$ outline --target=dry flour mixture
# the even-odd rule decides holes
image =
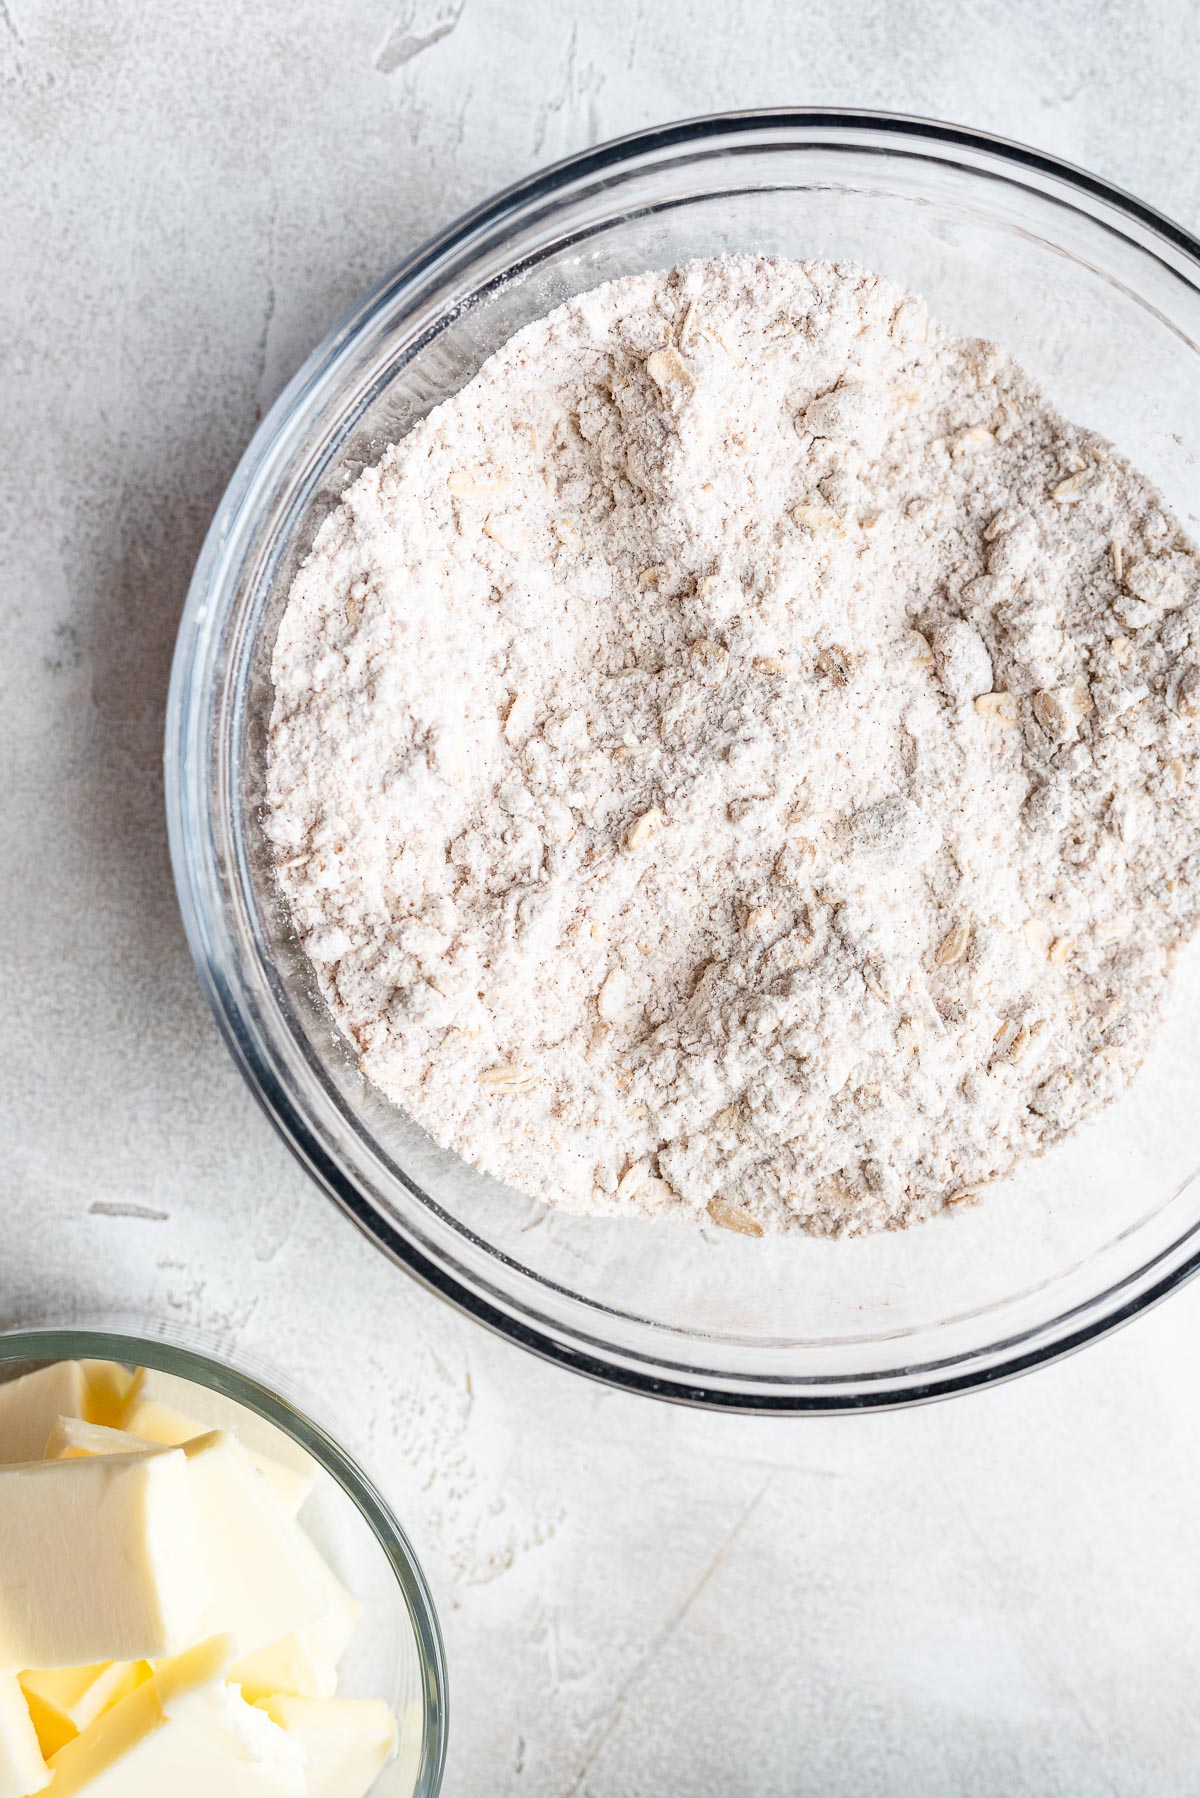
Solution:
[[[1200,564],[1157,492],[1106,441],[1065,421],[997,346],[946,335],[917,298],[858,268],[740,256],[616,281],[528,326],[347,491],[295,582],[275,649],[267,824],[295,924],[331,1009],[374,1080],[442,1143],[518,1188],[575,1210],[681,1216],[745,1231],[854,1232],[906,1224],[967,1198],[1121,1092],[1148,1050],[1174,950],[1200,912]]]

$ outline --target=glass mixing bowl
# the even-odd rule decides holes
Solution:
[[[616,276],[731,250],[855,260],[921,292],[947,327],[1001,341],[1074,419],[1115,439],[1187,522],[1198,512],[1200,469],[1189,447],[1200,405],[1200,245],[1188,234],[1103,182],[1026,149],[947,126],[881,115],[810,111],[713,117],[633,136],[559,164],[483,205],[413,257],[336,329],[287,388],[254,438],[214,520],[182,619],[170,699],[165,765],[174,868],[192,948],[217,1017],[250,1084],[304,1165],[384,1252],[481,1321],[563,1365],[644,1392],[711,1406],[791,1412],[879,1407],[961,1391],[1054,1358],[1124,1321],[1192,1274],[1200,1254],[1199,959],[1182,955],[1161,1043],[1123,1101],[968,1211],[902,1233],[848,1241],[745,1239],[724,1231],[550,1214],[440,1149],[364,1080],[319,996],[275,891],[260,816],[264,736],[272,700],[269,665],[278,620],[295,569],[346,483],[435,404],[456,391],[515,330],[570,296]]]
[[[0,1332],[0,1384],[52,1361],[80,1359],[154,1368],[202,1386],[267,1419],[290,1437],[317,1462],[318,1476],[300,1519],[345,1585],[363,1602],[362,1614],[339,1672],[339,1691],[347,1697],[383,1699],[395,1712],[400,1729],[398,1752],[372,1787],[372,1798],[435,1798],[441,1788],[446,1754],[447,1684],[441,1635],[430,1592],[410,1544],[384,1500],[352,1458],[312,1416],[307,1398],[291,1389],[281,1375],[242,1356],[232,1362],[220,1346],[195,1332],[149,1333],[115,1324],[105,1328],[45,1327]]]

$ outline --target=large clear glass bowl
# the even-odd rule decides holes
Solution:
[[[312,1402],[277,1371],[246,1356],[236,1356],[198,1331],[147,1329],[117,1320],[92,1328],[50,1326],[0,1332],[0,1384],[52,1361],[80,1359],[154,1368],[203,1386],[268,1420],[294,1440],[317,1462],[317,1477],[300,1519],[345,1585],[362,1601],[362,1614],[339,1672],[339,1688],[348,1697],[382,1699],[392,1708],[399,1722],[398,1752],[371,1788],[371,1798],[436,1798],[442,1786],[447,1736],[447,1682],[440,1628],[427,1584],[407,1536],[366,1474],[315,1417]]]
[[[1198,512],[1200,469],[1191,445],[1200,408],[1200,247],[1190,235],[1104,183],[1029,150],[951,127],[882,115],[792,111],[711,117],[628,138],[557,165],[479,208],[409,260],[336,329],[286,390],[256,435],[220,508],[200,560],[180,629],[167,732],[167,789],[176,879],[195,958],[231,1048],[271,1117],[313,1176],[390,1257],[483,1322],[563,1365],[641,1391],[711,1406],[799,1412],[889,1406],[963,1390],[1054,1358],[1122,1322],[1194,1273],[1200,1248],[1200,961],[1184,954],[1159,1049],[1122,1102],[968,1211],[902,1233],[848,1241],[742,1239],[728,1232],[550,1214],[440,1149],[364,1080],[317,993],[274,888],[259,812],[272,644],[293,572],[347,482],[437,402],[456,391],[512,332],[568,297],[618,275],[730,250],[853,259],[921,292],[946,326],[1005,344],[1072,418],[1115,439],[1187,522]]]

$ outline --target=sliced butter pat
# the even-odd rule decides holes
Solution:
[[[362,1604],[342,1583],[304,1530],[296,1525],[296,1533],[306,1576],[315,1584],[322,1597],[322,1615],[303,1632],[314,1652],[337,1668],[340,1664],[362,1613]]]
[[[246,1701],[252,1705],[277,1693],[315,1699],[333,1697],[337,1686],[337,1668],[316,1650],[311,1640],[311,1630],[302,1630],[265,1647],[235,1662],[229,1670],[229,1680],[240,1688]]]
[[[51,1431],[61,1414],[83,1418],[88,1415],[89,1390],[83,1366],[79,1361],[65,1361],[53,1364],[0,1385],[0,1464],[15,1464],[37,1460],[42,1457]]]
[[[149,1677],[150,1669],[144,1660],[50,1669],[26,1669],[19,1676],[43,1754],[48,1758]]]
[[[294,1540],[304,1566],[305,1574],[321,1595],[323,1614],[307,1627],[240,1660],[230,1670],[229,1678],[240,1685],[250,1703],[278,1693],[310,1698],[329,1698],[336,1692],[338,1667],[361,1615],[362,1605],[344,1586],[305,1531],[296,1524]]]
[[[28,1715],[33,1727],[41,1754],[47,1759],[79,1733],[73,1723],[52,1701],[44,1699],[24,1686],[23,1680],[22,1687]],[[12,1676],[0,1676],[0,1684],[5,1683]],[[0,1791],[5,1789],[0,1782]]]
[[[248,1705],[223,1680],[233,1646],[229,1638],[216,1637],[157,1667],[152,1677],[51,1758],[54,1798],[165,1798],[307,1798],[302,1748],[280,1727]]]
[[[120,1425],[128,1431],[173,1446],[217,1429],[235,1433],[254,1464],[272,1484],[289,1514],[295,1517],[312,1488],[317,1470],[311,1457],[281,1430],[235,1401],[182,1378],[152,1369],[144,1369],[138,1374]]]
[[[182,1450],[162,1448],[139,1454],[112,1455],[0,1467],[0,1541],[5,1546],[0,1571],[0,1671],[77,1666],[109,1659],[136,1660],[172,1655],[197,1638],[206,1598],[204,1567],[198,1552],[190,1466]]]
[[[50,1782],[51,1774],[40,1746],[25,1696],[15,1678],[0,1676],[0,1798],[23,1798],[42,1791]]]
[[[120,1428],[128,1405],[135,1378],[134,1371],[122,1363],[90,1359],[81,1362],[87,1385],[87,1419],[105,1427]]]
[[[43,1459],[62,1460],[83,1456],[125,1454],[157,1449],[160,1445],[118,1429],[90,1422],[80,1418],[60,1416],[53,1427],[45,1447]]]
[[[311,1798],[365,1798],[380,1772],[396,1751],[398,1735],[396,1719],[383,1701],[334,1699],[314,1700],[280,1695],[262,1702],[261,1708],[295,1740],[302,1744],[306,1752],[307,1790]]]
[[[261,1476],[234,1435],[218,1431],[188,1442],[180,1452],[184,1455],[199,1539],[201,1564],[207,1569],[209,1589],[198,1634],[228,1633],[235,1639],[238,1656],[247,1656],[323,1618],[329,1601],[314,1568],[312,1545]]]

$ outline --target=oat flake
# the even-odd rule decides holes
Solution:
[[[275,648],[267,816],[282,888],[327,1002],[373,1079],[437,1139],[510,1184],[572,1209],[677,1216],[751,1236],[791,1228],[832,1235],[907,1224],[976,1193],[1122,1091],[1147,1052],[1172,953],[1200,910],[1200,826],[1194,794],[1200,703],[1200,565],[1156,491],[1103,440],[1066,422],[995,345],[947,336],[913,297],[859,268],[741,256],[623,280],[579,297],[518,335],[348,490],[295,581]]]

